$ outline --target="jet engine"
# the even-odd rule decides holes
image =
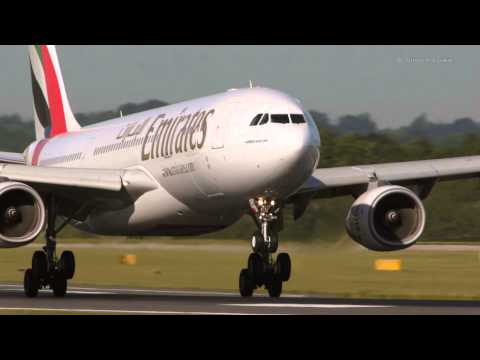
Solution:
[[[0,248],[14,248],[27,245],[35,240],[42,230],[45,224],[46,218],[46,212],[44,204],[39,194],[32,188],[22,183],[12,182],[4,182],[0,184]]]
[[[357,199],[350,209],[346,219],[346,229],[351,238],[368,249],[378,251],[392,251],[404,249],[411,246],[417,241],[424,231],[426,216],[424,206],[415,193],[405,187],[388,185],[379,187],[366,192]]]

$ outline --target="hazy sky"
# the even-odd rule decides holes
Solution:
[[[77,112],[85,112],[112,109],[125,102],[141,102],[152,98],[174,102],[221,92],[233,87],[247,87],[250,79],[256,84],[284,91],[301,99],[307,108],[329,113],[333,117],[343,114],[369,112],[381,127],[395,127],[409,123],[415,117],[425,111],[432,121],[440,122],[468,116],[480,121],[480,46],[116,46],[58,46],[60,61],[73,110]],[[31,89],[26,46],[0,46],[0,113],[17,113],[31,117],[32,109]]]

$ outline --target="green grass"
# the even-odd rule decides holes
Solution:
[[[291,280],[285,285],[284,290],[289,293],[316,294],[333,297],[435,299],[480,299],[480,254],[476,252],[418,251],[409,250],[396,253],[376,253],[350,246],[338,249],[294,243],[282,243],[281,250],[289,252],[292,257],[293,271]],[[209,241],[210,248],[191,246],[185,249],[153,250],[140,249],[127,251],[116,249],[76,249],[77,273],[72,285],[104,287],[126,287],[143,288],[220,290],[237,291],[238,275],[241,268],[245,266],[249,250],[248,242],[224,241]],[[29,248],[0,251],[0,283],[21,283],[23,279],[23,271],[29,264],[33,249]],[[374,261],[381,258],[394,258],[402,260],[403,268],[401,272],[379,272],[374,269]],[[136,254],[139,262],[136,266],[121,265],[119,259],[126,253]],[[201,241],[183,241],[182,245],[203,245]]]

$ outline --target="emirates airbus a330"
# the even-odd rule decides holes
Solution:
[[[82,128],[76,120],[68,100],[55,48],[51,45],[29,46],[33,93],[36,140],[23,154],[0,153],[0,248],[14,248],[30,244],[45,230],[46,247],[34,253],[31,268],[24,273],[25,295],[35,298],[40,288],[49,287],[58,298],[67,295],[67,280],[74,278],[75,260],[72,252],[56,253],[56,234],[67,224],[91,233],[105,235],[178,236],[206,234],[226,228],[248,214],[253,220],[252,250],[246,268],[241,270],[239,280],[240,295],[250,297],[256,288],[265,286],[271,297],[280,297],[283,283],[290,279],[291,263],[288,253],[276,256],[285,205],[292,204],[295,220],[304,214],[310,202],[320,198],[350,195],[355,199],[346,219],[346,229],[351,238],[370,250],[381,251],[401,250],[412,246],[422,234],[425,224],[425,212],[422,202],[429,194],[437,181],[477,177],[480,172],[480,156],[364,166],[316,169],[320,158],[320,140],[315,123],[300,101],[280,91],[264,88],[239,89],[119,118]]]

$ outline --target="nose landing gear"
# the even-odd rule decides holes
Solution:
[[[239,281],[240,293],[242,297],[251,297],[255,289],[265,286],[271,298],[277,298],[281,296],[283,283],[289,280],[291,275],[291,260],[288,254],[281,252],[274,261],[273,254],[277,253],[279,239],[277,230],[279,221],[281,220],[279,214],[281,209],[277,204],[275,200],[269,200],[261,198],[250,201],[251,210],[259,230],[252,235],[252,247],[253,251],[248,258],[248,265],[246,269],[242,269]]]

